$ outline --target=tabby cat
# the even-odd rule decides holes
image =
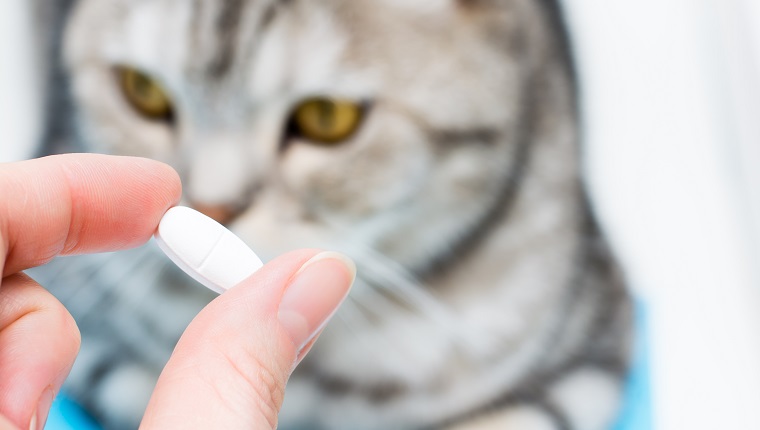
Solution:
[[[282,429],[382,430],[392,429],[452,429],[591,430],[609,428],[617,413],[630,349],[632,307],[621,276],[592,215],[582,183],[574,75],[558,5],[546,0],[75,0],[62,26],[62,67],[52,88],[69,88],[70,98],[54,95],[45,146],[50,153],[66,147],[155,158],[173,165],[183,178],[185,202],[226,223],[266,260],[289,249],[313,246],[341,251],[356,259],[360,274],[352,294],[290,382],[279,424]],[[186,324],[213,296],[181,273],[150,244],[134,251],[61,259],[34,273],[61,298],[78,320],[84,339],[79,359],[66,388],[110,429],[136,428],[156,378]]]

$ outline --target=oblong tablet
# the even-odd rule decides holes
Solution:
[[[216,221],[191,208],[178,206],[168,210],[161,220],[154,236],[160,248],[177,266],[206,287],[220,294],[237,284],[252,274],[263,265],[260,259],[242,240]]]

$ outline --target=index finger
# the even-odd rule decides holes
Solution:
[[[0,268],[4,264],[2,275],[6,276],[24,269],[46,263],[57,255],[120,250],[138,246],[150,238],[165,211],[179,201],[181,190],[179,177],[171,167],[159,162],[142,158],[109,156],[94,154],[67,154],[14,163],[0,164]]]

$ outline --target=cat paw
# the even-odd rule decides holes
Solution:
[[[513,406],[503,410],[493,412],[447,428],[446,430],[560,430],[560,426],[555,422],[554,418],[540,407],[529,405]]]

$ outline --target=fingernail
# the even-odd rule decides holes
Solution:
[[[38,402],[37,408],[31,417],[29,429],[32,430],[39,430],[43,429],[46,423],[51,406],[55,397],[55,393],[51,387],[48,387],[42,394]]]
[[[288,332],[298,352],[320,332],[345,298],[355,278],[356,272],[356,267],[352,260],[341,254],[334,252],[323,252],[316,255],[306,262],[296,274],[284,293],[280,306],[278,316],[280,322]]]

